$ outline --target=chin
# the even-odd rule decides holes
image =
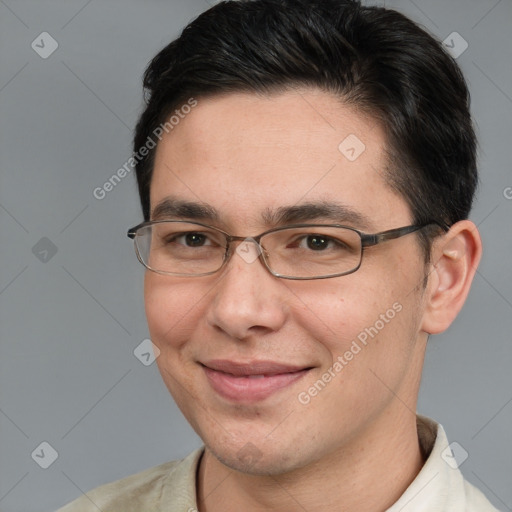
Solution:
[[[300,456],[297,451],[284,447],[280,450],[275,447],[267,446],[262,446],[261,449],[249,441],[241,446],[224,444],[223,446],[215,446],[207,445],[208,449],[217,460],[227,467],[238,472],[250,475],[259,476],[276,476],[287,473],[299,468],[307,463],[306,461],[302,465],[298,459]],[[294,458],[289,457],[292,452],[294,454]]]

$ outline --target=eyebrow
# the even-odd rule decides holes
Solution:
[[[372,226],[371,220],[364,214],[342,203],[323,201],[318,202],[311,202],[290,206],[281,207],[274,211],[269,209],[264,212],[263,218],[267,224],[274,225],[279,225],[306,222],[323,219],[327,221],[332,221],[336,223],[348,223],[366,230]]]
[[[373,224],[367,216],[342,203],[322,201],[298,204],[291,206],[283,206],[274,210],[269,208],[262,212],[262,221],[269,226],[276,226],[321,220],[337,223],[348,223],[362,229],[369,229]],[[219,221],[221,216],[215,208],[205,203],[190,201],[167,197],[155,206],[151,216],[152,220],[179,219],[195,220],[204,222]]]
[[[167,197],[155,206],[151,216],[152,220],[162,220],[172,218],[183,218],[206,221],[215,221],[219,219],[219,215],[216,209],[207,204],[176,199],[169,197]]]

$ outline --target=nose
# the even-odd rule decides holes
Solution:
[[[283,296],[285,288],[278,278],[270,274],[261,261],[259,257],[261,250],[257,242],[251,239],[247,239],[238,244],[225,268],[217,286],[217,292],[210,305],[207,315],[208,323],[216,329],[222,331],[230,337],[240,340],[246,339],[252,335],[271,333],[279,330],[286,321],[286,302]]]

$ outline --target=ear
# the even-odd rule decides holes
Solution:
[[[479,233],[475,224],[467,219],[453,225],[447,233],[434,242],[431,255],[432,263],[427,285],[425,298],[426,302],[421,327],[423,331],[432,334],[439,334],[449,327],[461,309],[466,299],[482,253],[482,243]]]

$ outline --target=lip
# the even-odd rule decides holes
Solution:
[[[211,360],[201,364],[211,386],[217,394],[230,401],[242,403],[254,403],[260,401],[289,386],[305,376],[311,368],[310,366],[294,366],[272,361],[254,361],[247,363],[236,362],[228,360]]]

